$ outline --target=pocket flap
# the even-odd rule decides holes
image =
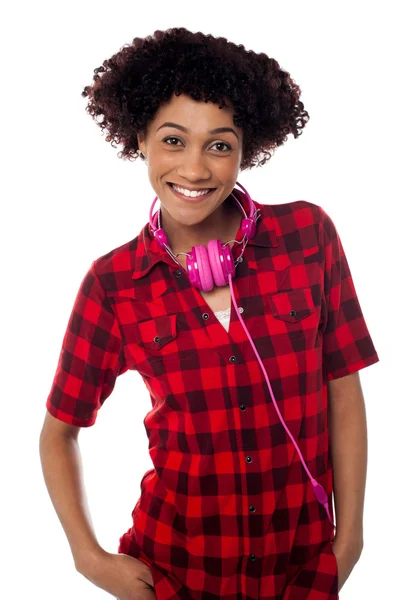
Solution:
[[[291,323],[295,323],[310,315],[315,311],[315,308],[310,287],[292,290],[283,291],[270,295],[269,298],[270,304],[273,316],[278,319]]]
[[[159,316],[148,320],[137,322],[135,326],[137,333],[137,344],[146,348],[156,350],[162,348],[163,346],[177,337],[176,314],[171,314],[169,315]]]

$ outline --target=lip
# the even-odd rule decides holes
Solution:
[[[198,203],[205,200],[210,197],[215,190],[217,188],[211,188],[209,192],[205,195],[200,196],[196,197],[190,197],[180,193],[175,190],[169,182],[167,185],[176,196],[185,200],[192,203]]]

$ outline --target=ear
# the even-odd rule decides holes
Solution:
[[[137,139],[139,150],[145,156],[147,156],[146,148],[146,144],[144,134],[140,133],[137,134]]]

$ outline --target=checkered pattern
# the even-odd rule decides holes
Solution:
[[[149,392],[151,407],[144,420],[153,467],[144,474],[140,484],[141,495],[133,510],[131,526],[120,538],[118,551],[139,558],[151,568],[157,599],[226,600],[337,600],[338,581],[337,565],[331,544],[334,532],[323,507],[318,503],[297,452],[276,413],[263,373],[232,304],[230,326],[227,332],[184,272],[151,236],[148,222],[135,239],[93,261],[79,288],[62,345],[58,366],[46,405],[52,416],[82,427],[94,425],[99,408],[112,392],[117,377],[128,370],[139,371]],[[331,218],[320,206],[303,200],[279,205],[254,204],[262,211],[255,238],[249,241],[232,283],[238,307],[265,366],[281,413],[301,450],[310,471],[327,492],[332,512],[332,477],[327,420],[327,381],[358,371],[379,360],[364,319],[341,241]],[[240,247],[236,242],[232,248],[233,257],[238,258]]]

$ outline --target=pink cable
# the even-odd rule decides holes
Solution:
[[[311,481],[316,499],[323,505],[327,513],[330,522],[335,529],[337,529],[330,515],[328,504],[328,498],[324,489],[312,476],[303,458],[299,448],[283,419],[280,412],[272,390],[268,376],[261,359],[248,331],[238,309],[234,295],[231,274],[228,275],[231,296],[235,310],[257,357],[267,382],[268,386],[274,405],[279,416],[280,420],[298,452],[301,462]]]

